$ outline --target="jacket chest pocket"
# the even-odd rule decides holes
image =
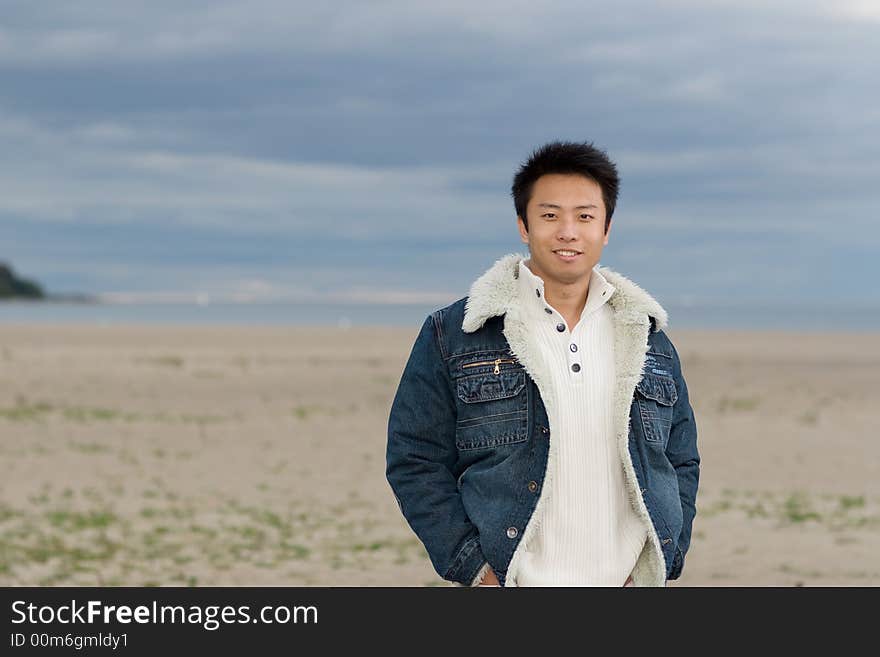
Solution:
[[[503,368],[493,361],[486,367],[478,367],[479,373],[462,376],[455,381],[458,415],[456,426],[456,446],[461,450],[488,448],[525,441],[527,437],[527,399],[525,370],[520,366]]]
[[[652,374],[645,374],[636,387],[636,396],[644,434],[647,441],[667,444],[672,421],[673,408],[678,396],[674,381],[671,377]]]

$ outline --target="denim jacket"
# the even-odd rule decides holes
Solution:
[[[542,491],[547,471],[553,472],[555,447],[547,410],[555,404],[548,371],[526,339],[525,309],[519,305],[516,281],[521,254],[510,254],[501,258],[472,285],[468,296],[428,315],[415,341],[391,407],[386,454],[386,476],[403,515],[424,546],[437,573],[446,580],[469,586],[488,562],[503,586],[515,586],[518,560],[546,509],[547,497]],[[691,537],[699,475],[696,425],[677,351],[664,332],[667,314],[649,294],[621,275],[603,267],[597,270],[616,288],[608,302],[613,309],[615,350],[614,427],[629,499],[649,532],[632,574],[635,586],[660,586],[680,576]]]

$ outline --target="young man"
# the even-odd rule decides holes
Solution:
[[[389,416],[386,476],[404,516],[425,547],[440,577],[464,585],[543,586],[659,586],[679,577],[690,542],[699,474],[696,427],[678,355],[664,331],[668,315],[652,297],[624,276],[597,265],[609,237],[619,185],[616,167],[604,152],[587,143],[554,142],[537,149],[515,175],[512,190],[521,240],[528,245],[529,257],[505,255],[472,284],[469,295],[431,314],[421,328],[402,376]]]

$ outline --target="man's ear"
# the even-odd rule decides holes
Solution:
[[[609,240],[609,236],[612,226],[613,222],[612,218],[608,223],[605,233],[603,244],[603,245],[607,246]]]
[[[521,216],[517,215],[517,223],[521,239],[522,242],[528,244],[529,240],[528,235],[528,231],[523,220]]]

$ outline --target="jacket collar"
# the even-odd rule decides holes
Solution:
[[[517,278],[519,262],[528,256],[512,252],[500,258],[472,284],[466,303],[462,329],[465,333],[471,333],[479,329],[491,317],[505,315],[518,300]],[[645,323],[645,316],[653,318],[654,332],[666,328],[668,321],[667,313],[655,299],[640,287],[622,275],[602,266],[596,269],[615,289],[608,302],[620,320],[630,323]]]

